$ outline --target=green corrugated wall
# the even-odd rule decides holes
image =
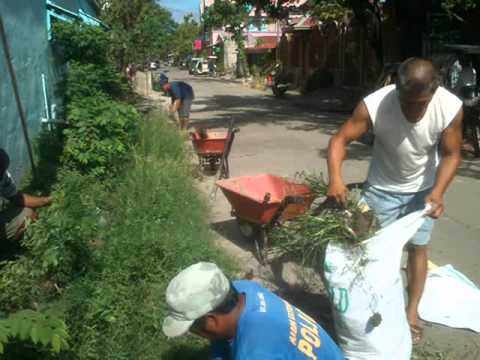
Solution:
[[[46,115],[42,78],[42,73],[46,75],[48,100],[50,107],[56,105],[58,114],[61,107],[61,96],[58,92],[57,84],[62,78],[64,66],[57,61],[48,41],[46,0],[0,0],[0,13],[3,20],[20,94],[27,120],[30,139],[34,140],[42,126],[41,121]],[[29,170],[30,166],[26,144],[22,131],[20,119],[16,105],[12,86],[6,64],[3,48],[0,44],[0,145],[9,153],[11,160],[10,170],[17,181]],[[86,12],[95,17],[94,9],[88,0],[57,0],[53,2],[72,11],[77,12],[80,7]],[[42,169],[37,169],[40,174]]]

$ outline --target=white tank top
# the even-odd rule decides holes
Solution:
[[[401,109],[397,91],[395,85],[389,85],[367,96],[364,101],[369,113],[375,136],[372,159],[367,180],[373,187],[391,192],[412,193],[427,189],[433,186],[439,161],[438,146],[442,133],[448,126],[462,107],[462,101],[443,87],[437,89],[422,119],[416,123],[411,123],[406,120]]]

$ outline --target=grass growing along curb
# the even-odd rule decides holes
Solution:
[[[197,261],[214,261],[224,268],[228,268],[227,259],[209,245],[210,235],[206,217],[206,210],[190,175],[190,167],[183,145],[183,141],[175,129],[168,125],[163,115],[156,114],[146,121],[141,132],[141,143],[134,151],[134,161],[118,181],[115,192],[110,195],[111,204],[109,213],[104,213],[105,224],[95,252],[95,265],[68,289],[65,299],[67,310],[67,321],[71,334],[71,349],[65,359],[177,359],[180,351],[182,358],[200,359],[198,351],[203,349],[205,343],[192,339],[168,340],[161,334],[161,323],[166,310],[164,299],[164,291],[169,280],[181,269]]]
[[[457,359],[453,355],[447,352],[441,351],[437,351],[432,349],[432,345],[427,343],[421,346],[413,347],[412,360],[452,360]]]

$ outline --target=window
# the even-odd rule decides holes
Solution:
[[[72,22],[76,20],[79,20],[87,24],[97,26],[102,25],[101,21],[90,15],[86,12],[81,9],[78,9],[78,12],[74,12],[59,5],[50,0],[46,0],[47,14],[47,23],[48,39],[51,40],[51,31],[52,23],[59,20],[62,21]]]

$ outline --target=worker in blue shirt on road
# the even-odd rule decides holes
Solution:
[[[344,356],[331,338],[312,318],[295,307],[253,281],[244,280],[231,282],[215,264],[202,262],[193,265],[180,272],[170,283],[166,291],[166,298],[170,311],[163,324],[163,332],[170,338],[190,332],[210,340],[213,360],[302,360],[310,359],[343,360]]]
[[[189,120],[192,103],[194,99],[194,93],[193,89],[190,85],[185,82],[181,81],[175,81],[169,82],[167,77],[162,74],[163,76],[160,77],[160,84],[163,88],[164,92],[170,96],[172,100],[172,104],[170,108],[170,112],[173,113],[178,112],[179,122],[179,126],[181,130],[187,129]]]

